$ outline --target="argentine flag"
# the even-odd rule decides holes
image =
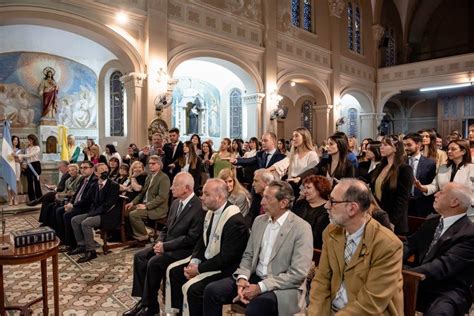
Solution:
[[[4,125],[1,149],[2,152],[0,158],[0,175],[8,185],[12,191],[16,192],[17,188],[16,187],[15,161],[13,157],[13,146],[11,141],[10,126],[10,122],[5,120]]]

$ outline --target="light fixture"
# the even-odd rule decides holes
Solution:
[[[424,88],[419,89],[420,93],[421,92],[433,91],[438,90],[453,89],[458,88],[467,87],[472,85],[472,82],[467,82],[469,83],[455,84],[451,85],[439,86]]]
[[[128,16],[125,12],[121,11],[117,13],[115,18],[118,23],[120,24],[124,24],[128,22]]]
[[[293,81],[291,81],[290,85],[293,87],[297,84]]]

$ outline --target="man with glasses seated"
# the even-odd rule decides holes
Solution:
[[[146,242],[149,238],[144,221],[145,219],[156,220],[166,218],[168,213],[168,200],[170,189],[170,179],[162,170],[163,164],[159,156],[155,155],[149,156],[148,166],[150,173],[147,177],[144,185],[140,193],[129,203],[125,207],[132,228],[133,238],[139,241]]]
[[[402,243],[395,234],[370,217],[368,211],[371,201],[370,192],[363,182],[353,179],[342,179],[334,188],[326,205],[331,223],[323,233],[323,247],[318,269],[311,285],[310,303],[308,315],[329,315],[333,314],[356,315],[403,315]]]

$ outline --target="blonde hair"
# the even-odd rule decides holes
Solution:
[[[134,171],[135,166],[140,165],[144,171],[144,166],[142,162],[140,161],[134,161],[131,165],[129,171],[129,177],[131,178],[133,174],[133,169]]]
[[[230,195],[235,195],[233,196],[243,193],[249,201],[251,197],[249,192],[242,185],[238,180],[234,172],[230,169],[226,168],[221,170],[218,175],[218,178],[224,180],[225,182],[228,178],[232,178],[234,184],[232,192],[230,192]]]
[[[297,133],[301,135],[303,139],[303,143],[302,144],[303,150],[309,151],[313,151],[314,147],[311,134],[309,130],[307,128],[303,127],[299,127],[294,130],[293,133]],[[287,174],[290,175],[291,173],[291,168],[295,158],[296,150],[296,149],[293,142],[290,150],[289,161],[289,165]]]

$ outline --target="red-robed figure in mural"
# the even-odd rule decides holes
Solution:
[[[39,95],[43,97],[43,106],[42,117],[50,118],[54,118],[57,108],[57,103],[58,87],[56,82],[54,79],[55,71],[52,67],[47,67],[42,71],[45,76],[40,85],[38,89]]]

